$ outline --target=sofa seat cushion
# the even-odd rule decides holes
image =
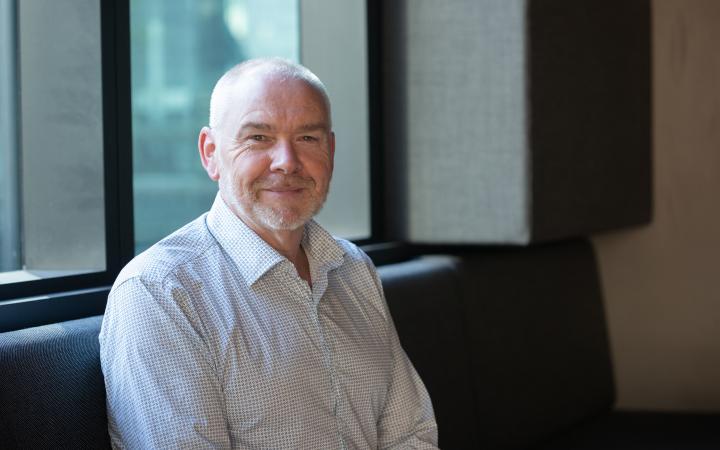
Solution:
[[[561,434],[538,447],[538,450],[696,450],[714,450],[720,448],[720,413],[709,414],[692,413],[634,412],[613,412],[585,423]]]

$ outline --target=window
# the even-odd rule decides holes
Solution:
[[[299,61],[312,69],[326,83],[333,105],[333,118],[337,139],[335,174],[328,201],[318,221],[340,236],[365,240],[378,230],[379,216],[370,217],[370,188],[375,196],[374,209],[379,212],[378,183],[370,184],[370,158],[379,159],[377,148],[370,154],[369,117],[370,88],[380,90],[369,83],[365,2],[335,2],[323,0],[53,0],[0,0],[0,332],[102,313],[109,288],[122,266],[136,253],[209,208],[216,189],[201,169],[195,147],[197,133],[207,120],[208,97],[213,83],[227,68],[245,58],[274,54]],[[366,8],[377,12],[377,2],[370,0]],[[175,209],[159,209],[173,202]]]
[[[106,266],[105,239],[103,138],[103,106],[99,4],[95,1],[64,0],[49,2],[34,1],[6,1],[1,2],[0,19],[2,23],[1,80],[0,170],[2,174],[0,242],[0,283],[35,280],[83,273],[102,272]]]
[[[320,0],[303,0],[300,5],[301,33],[301,62],[318,75],[328,89],[333,109],[333,124],[336,135],[336,150],[333,180],[325,208],[319,214],[318,221],[334,234],[356,240],[371,237],[370,190],[370,149],[368,59],[367,45],[368,35],[366,4],[360,1],[344,2]]]

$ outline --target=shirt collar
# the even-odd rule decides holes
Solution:
[[[267,272],[287,259],[268,244],[232,212],[218,193],[206,219],[208,228],[221,247],[231,258],[248,285],[252,285]],[[332,236],[312,219],[305,226],[302,242],[314,275],[326,272],[340,266],[343,261],[344,251]]]
[[[315,283],[318,276],[338,267],[343,263],[345,252],[333,236],[313,220],[310,220],[305,226],[304,234],[301,244],[305,252],[311,267],[311,274]]]

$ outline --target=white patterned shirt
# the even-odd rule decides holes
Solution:
[[[189,448],[315,449],[436,448],[437,431],[429,395],[401,347],[372,261],[352,243],[334,238],[313,221],[306,224],[302,244],[310,264],[312,288],[298,276],[295,267],[237,218],[218,195],[209,212],[177,231],[132,260],[119,275],[110,294],[100,336],[102,369],[106,383],[109,430],[113,447],[134,449]]]

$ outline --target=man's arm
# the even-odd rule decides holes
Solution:
[[[380,449],[437,449],[438,431],[430,398],[424,385],[401,347],[394,328],[391,323],[392,333],[393,371],[384,410],[378,423],[378,431],[379,437],[378,444]]]
[[[393,362],[393,366],[387,395],[383,411],[378,421],[378,448],[383,449],[437,449],[438,437],[438,432],[430,397],[422,381],[402,348],[385,299],[380,279],[372,262],[367,255],[363,254],[378,290],[386,318]]]
[[[143,283],[139,278],[131,278],[113,289],[109,299],[100,336],[102,368],[106,386],[109,429],[114,448],[230,448],[222,391],[210,354],[199,334],[198,325],[187,318],[187,299],[182,289],[169,290],[173,294],[165,293],[160,283]]]

